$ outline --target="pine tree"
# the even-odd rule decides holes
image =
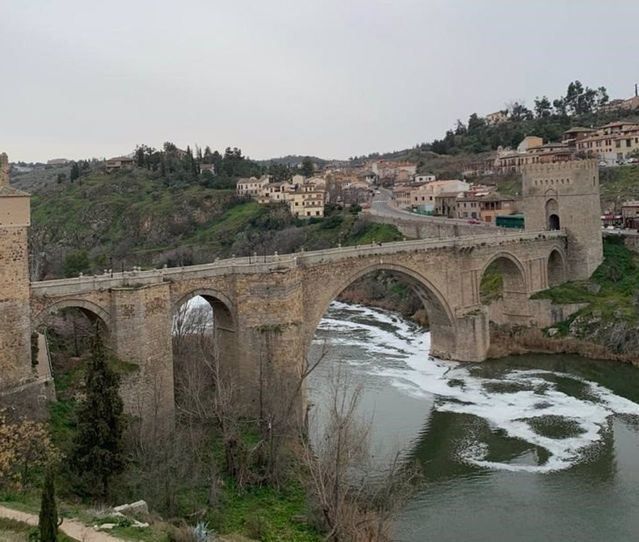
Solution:
[[[313,175],[314,171],[314,165],[312,159],[309,157],[305,157],[302,161],[301,168],[301,172],[304,177],[310,177]]]
[[[80,170],[77,162],[73,162],[70,172],[70,181],[72,182],[78,178],[79,178],[80,174]]]
[[[52,468],[48,468],[46,472],[45,477],[41,501],[41,506],[38,523],[40,538],[40,542],[57,542],[57,532],[59,524],[55,497],[54,476],[54,472]]]
[[[97,331],[92,346],[92,355],[87,369],[86,382],[86,396],[78,410],[78,431],[75,438],[71,465],[80,477],[81,483],[87,494],[97,495],[103,499],[108,498],[110,481],[113,476],[122,472],[126,466],[123,451],[123,404],[118,392],[119,384],[119,376],[108,366],[101,334]]]

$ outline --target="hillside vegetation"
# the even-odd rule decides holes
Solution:
[[[36,259],[34,270],[38,278],[102,271],[109,268],[117,270],[134,266],[188,265],[233,256],[274,254],[333,247],[341,243],[345,245],[398,240],[401,236],[394,227],[364,222],[352,213],[336,208],[328,209],[327,218],[304,221],[293,218],[285,205],[258,205],[255,201],[238,199],[232,189],[211,188],[203,183],[180,183],[157,177],[152,172],[142,168],[108,174],[97,171],[89,172],[73,182],[53,183],[35,193],[32,200],[32,251]]]
[[[604,261],[588,281],[572,281],[539,293],[532,297],[551,299],[555,304],[587,303],[587,306],[558,326],[559,336],[568,336],[589,341],[603,346],[611,352],[636,357],[639,349],[639,255],[625,247],[621,238],[604,238]]]

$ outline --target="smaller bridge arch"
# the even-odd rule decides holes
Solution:
[[[524,265],[517,256],[508,251],[499,251],[492,255],[484,264],[479,276],[479,289],[478,298],[483,305],[491,305],[497,300],[494,296],[497,292],[492,290],[490,281],[486,282],[488,269],[492,267],[496,271],[500,278],[496,284],[500,286],[501,302],[501,308],[496,314],[504,314],[496,318],[497,323],[501,320],[510,323],[526,324],[530,319],[526,309],[530,291],[530,281]],[[490,312],[492,320],[494,315],[491,308]],[[488,291],[484,290],[486,286]]]
[[[101,306],[91,301],[84,299],[62,299],[54,302],[42,309],[33,319],[32,328],[36,330],[47,322],[49,317],[65,309],[70,309],[74,308],[79,309],[90,319],[98,318],[104,324],[108,331],[112,331],[112,321],[110,312]]]
[[[496,264],[504,279],[504,290],[529,292],[529,282],[525,267],[519,258],[515,255],[508,251],[499,251],[492,255],[485,263],[480,273],[480,280],[491,265]]]
[[[183,329],[179,332],[178,317],[181,308],[197,297],[203,298],[211,308],[212,314],[204,322],[200,321],[196,333],[205,331],[211,340],[207,348],[222,369],[230,374],[239,374],[241,362],[238,358],[239,347],[238,342],[238,330],[236,309],[230,298],[218,290],[205,287],[197,287],[179,293],[172,303],[170,317],[172,321],[173,357],[174,365],[173,376],[176,396],[180,397],[181,381],[183,385],[184,364],[189,362],[182,357],[182,346],[186,346],[187,342],[182,342],[193,330]],[[186,313],[180,314],[185,319],[181,322],[186,322]]]
[[[562,251],[555,247],[549,253],[547,261],[547,277],[548,287],[554,287],[566,281],[567,269],[566,258]]]
[[[199,296],[206,300],[212,308],[214,316],[217,320],[216,327],[229,330],[234,330],[236,325],[237,319],[235,308],[229,297],[217,290],[208,288],[196,288],[185,293],[182,293],[173,304],[172,309],[172,315],[176,315],[180,308],[194,298]]]

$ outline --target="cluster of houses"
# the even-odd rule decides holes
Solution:
[[[561,142],[544,142],[542,138],[537,136],[526,136],[515,149],[499,148],[495,156],[488,159],[470,164],[464,172],[466,176],[501,174],[521,171],[524,165],[572,160],[578,157],[597,159],[601,166],[613,166],[639,162],[639,124],[623,121],[616,121],[597,128],[574,127],[563,133]]]
[[[381,160],[372,160],[366,166],[371,170],[367,172],[369,180],[374,180],[383,186],[409,182],[416,174],[417,164],[408,162]]]
[[[396,205],[401,208],[413,210],[425,214],[496,224],[498,216],[508,216],[516,214],[518,209],[514,198],[498,194],[494,186],[479,185],[456,179],[444,180],[438,180],[433,176],[415,176],[411,182],[396,185],[393,189],[393,197]]]
[[[320,177],[314,177],[306,178],[301,175],[294,175],[291,181],[272,182],[270,175],[265,175],[259,178],[255,177],[240,179],[236,185],[236,194],[240,197],[254,198],[258,203],[263,204],[282,202],[286,202],[293,216],[300,218],[323,217],[326,200],[326,180]]]
[[[372,184],[377,177],[369,168],[355,168],[339,167],[327,167],[321,175],[314,176],[307,178],[301,175],[294,175],[290,181],[283,181],[275,182],[269,175],[240,179],[236,186],[236,194],[240,197],[246,197],[251,198],[262,204],[278,202],[287,202],[292,215],[299,218],[324,217],[324,206],[329,203],[345,206],[359,205],[364,208],[369,206],[374,192]]]

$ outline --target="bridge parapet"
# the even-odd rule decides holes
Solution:
[[[234,258],[221,260],[211,263],[181,267],[157,269],[142,271],[128,271],[81,277],[32,282],[30,287],[35,296],[83,294],[91,291],[117,288],[136,287],[160,283],[166,281],[191,279],[201,277],[234,274],[256,274],[295,269],[294,268],[341,261],[347,259],[367,256],[386,255],[450,248],[462,250],[475,248],[481,246],[494,246],[527,241],[561,239],[567,237],[564,231],[542,231],[538,232],[526,232],[498,235],[480,235],[442,239],[426,239],[344,247],[279,255],[272,255]]]

